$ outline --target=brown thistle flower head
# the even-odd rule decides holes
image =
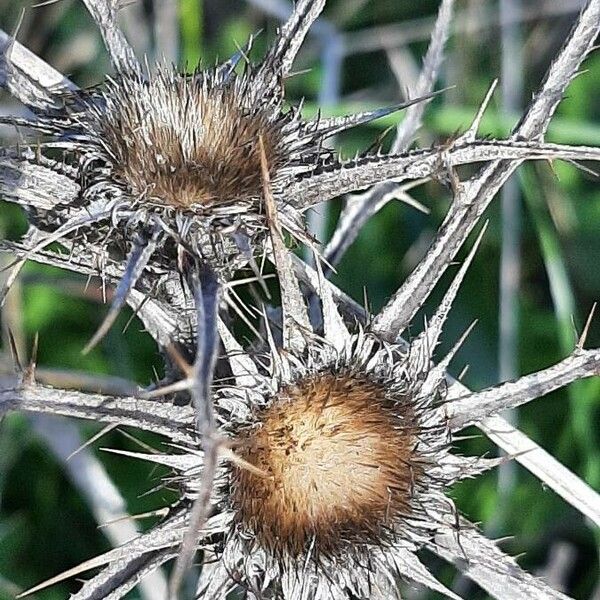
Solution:
[[[127,270],[140,278],[148,262],[165,273],[182,267],[181,252],[209,265],[223,277],[250,259],[267,230],[263,196],[259,140],[263,146],[281,223],[300,239],[308,240],[302,224],[300,200],[304,194],[304,181],[313,174],[340,164],[322,142],[342,130],[381,116],[411,103],[339,119],[302,120],[299,107],[284,108],[284,82],[310,25],[322,10],[325,1],[301,0],[262,62],[254,64],[247,58],[252,44],[226,62],[214,68],[185,73],[163,65],[145,73],[115,23],[116,9],[111,2],[89,2],[88,7],[102,30],[116,73],[90,90],[79,90],[65,79],[61,88],[28,94],[12,85],[20,72],[10,59],[10,43],[6,41],[0,67],[3,83],[36,113],[33,119],[5,119],[42,133],[36,152],[7,150],[0,182],[7,197],[27,206],[37,227],[53,234],[34,245],[36,253],[57,238],[72,246],[85,239],[84,252],[105,253],[110,261],[132,248]],[[10,180],[18,166],[32,168],[37,178],[51,175],[60,190],[59,197],[49,204],[24,193],[24,188],[35,186],[21,176],[17,186]],[[146,248],[147,252],[134,252],[136,247]],[[63,161],[54,160],[62,152]]]
[[[263,473],[241,468],[235,470],[232,497],[239,521],[253,532],[262,545],[281,555],[299,556],[312,546],[322,555],[331,556],[344,547],[376,543],[384,540],[399,517],[410,513],[412,496],[425,477],[426,465],[418,450],[419,423],[410,400],[398,393],[398,385],[393,386],[394,394],[390,394],[385,382],[373,381],[355,372],[331,370],[310,375],[280,390],[273,404],[255,414],[256,424],[240,434],[238,455]]]
[[[259,138],[263,139],[271,175],[274,179],[284,166],[292,172],[303,161],[310,163],[319,160],[321,135],[310,131],[294,109],[282,112],[282,98],[255,97],[252,93],[254,68],[246,63],[245,73],[237,76],[232,65],[206,71],[198,70],[192,74],[181,73],[162,67],[149,76],[126,73],[72,99],[61,133],[68,140],[64,145],[77,155],[81,163],[80,176],[90,188],[96,183],[100,184],[92,194],[103,193],[102,184],[113,187],[132,209],[153,207],[176,209],[189,217],[223,219],[232,223],[231,215],[257,217],[262,190],[259,150]],[[295,145],[290,144],[290,138],[298,138]]]
[[[445,387],[417,377],[410,350],[384,343],[376,336],[362,332],[352,335],[340,328],[334,341],[329,330],[326,339],[313,338],[305,358],[283,354],[272,345],[267,356],[270,366],[265,374],[259,366],[250,374],[216,392],[216,406],[227,429],[235,459],[222,465],[213,502],[227,515],[227,536],[212,549],[222,560],[224,572],[237,573],[243,586],[249,584],[254,570],[262,563],[272,579],[268,589],[291,599],[302,584],[319,598],[331,593],[353,593],[363,598],[373,581],[373,570],[365,565],[376,562],[384,572],[394,573],[392,555],[399,548],[416,548],[430,538],[432,523],[452,521],[454,509],[443,493],[450,484],[468,471],[469,458],[450,474],[443,467],[449,460],[449,432],[442,411],[435,410],[443,401]],[[199,482],[186,477],[184,483],[193,498]],[[232,368],[239,357],[231,354]]]

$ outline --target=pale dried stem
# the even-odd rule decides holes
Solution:
[[[197,438],[193,431],[194,423],[193,411],[188,407],[130,397],[116,397],[107,395],[57,389],[33,383],[21,386],[14,378],[3,378],[0,383],[0,415],[15,410],[32,413],[52,414],[126,426],[132,426],[140,429],[165,435],[174,441],[184,444],[196,444]]]
[[[291,254],[285,246],[282,230],[279,221],[275,202],[272,192],[266,154],[261,136],[259,143],[266,216],[269,228],[274,260],[280,282],[283,332],[283,346],[297,352],[302,352],[306,344],[302,330],[311,331],[310,323],[304,300],[291,264]]]
[[[513,558],[508,557],[496,547],[495,543],[478,532],[475,526],[464,519],[460,519],[460,526],[458,531],[452,526],[440,528],[430,546],[434,552],[453,563],[461,565],[461,570],[493,597],[504,600],[568,600],[567,596],[551,588],[540,580],[520,569]]]
[[[358,235],[363,225],[387,203],[398,186],[394,183],[388,182],[377,185],[367,192],[365,197],[354,198],[348,197],[339,219],[337,227],[325,251],[325,258],[333,267],[337,264]],[[454,0],[444,0],[440,7],[422,69],[415,89],[411,92],[417,96],[423,96],[433,90],[443,61],[445,46],[448,38],[454,5]],[[408,148],[421,125],[422,117],[427,103],[423,102],[409,107],[402,122],[398,125],[395,139],[392,146],[392,152],[399,153]]]
[[[520,164],[521,160],[497,160],[483,168],[478,175],[464,183],[455,182],[457,188],[454,200],[443,223],[438,231],[436,238],[424,257],[373,323],[373,327],[383,335],[393,338],[406,328],[431,292],[479,220],[496,193]],[[535,96],[512,135],[511,140],[538,140],[542,138],[569,82],[575,77],[582,62],[591,51],[600,27],[600,0],[590,0],[558,56],[550,68],[540,90]]]
[[[481,392],[468,393],[450,401],[442,409],[447,417],[452,430],[456,431],[482,420],[491,414],[499,412],[505,409],[514,408],[533,400],[580,379],[600,375],[600,349],[584,350],[577,348],[571,355],[553,366],[524,377],[489,388]]]
[[[446,144],[395,155],[371,156],[356,159],[325,169],[320,173],[315,173],[289,185],[285,192],[285,200],[304,211],[320,202],[329,200],[344,193],[362,189],[386,180],[398,183],[409,180],[435,177],[451,183],[458,189],[456,197],[463,187],[469,190],[467,182],[461,186],[454,169],[463,165],[493,161],[516,161],[508,163],[513,170],[524,160],[564,160],[572,162],[589,160],[596,161],[600,159],[600,150],[594,147],[553,144],[532,140],[524,141],[515,139],[503,140],[479,140],[471,141],[459,138]],[[455,198],[454,204],[475,204],[475,200],[462,191],[463,198]]]
[[[600,528],[600,495],[584,481],[524,434],[500,416],[491,416],[476,424],[486,435],[493,442],[510,456],[514,456],[517,461],[537,478],[593,522]]]
[[[196,550],[199,535],[209,516],[211,499],[217,468],[220,442],[211,394],[211,390],[218,346],[217,324],[220,289],[215,274],[206,267],[200,267],[201,273],[194,271],[190,276],[197,310],[198,337],[196,358],[191,373],[192,379],[191,394],[194,407],[196,430],[201,442],[204,458],[199,492],[190,512],[189,525],[182,542],[169,583],[169,599],[176,600],[186,572],[189,568]]]
[[[111,60],[116,70],[120,73],[137,74],[141,75],[141,67],[131,47],[117,24],[117,0],[83,0],[86,6],[100,30],[106,47],[110,55]]]

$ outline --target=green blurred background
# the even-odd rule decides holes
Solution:
[[[600,298],[600,187],[596,178],[563,163],[522,167],[514,181],[518,212],[508,231],[519,231],[521,264],[514,309],[516,339],[500,335],[499,312],[501,303],[512,302],[498,291],[501,248],[511,240],[502,234],[499,197],[488,211],[490,226],[451,315],[440,353],[449,347],[474,318],[480,321],[453,365],[456,374],[469,364],[464,383],[476,389],[495,383],[508,372],[527,373],[548,366],[569,353],[593,303]],[[498,89],[483,120],[481,134],[506,136],[566,36],[582,2],[526,0],[508,2],[516,25],[500,28],[500,2],[479,0],[460,0],[439,86],[455,86],[431,104],[418,140],[421,145],[443,140],[468,126],[494,77],[512,78],[517,98],[507,105]],[[296,66],[299,73],[285,84],[290,103],[305,98],[307,116],[320,104],[328,115],[398,102],[401,92],[414,86],[439,2],[431,0],[329,0],[322,22],[309,37]],[[13,413],[0,421],[0,600],[13,598],[16,593],[111,548],[85,502],[65,474],[61,464],[35,434],[28,418]],[[3,328],[11,327],[22,347],[28,350],[39,332],[39,366],[116,375],[147,385],[161,371],[161,357],[138,321],[126,311],[98,349],[83,357],[80,351],[105,315],[99,283],[31,264],[24,270],[19,287],[3,313]],[[499,484],[498,473],[489,473],[449,491],[462,512],[494,537],[513,536],[501,545],[528,570],[555,578],[574,598],[599,598],[598,533],[574,510],[518,465],[505,471]],[[287,4],[276,0],[146,0],[128,3],[121,12],[122,24],[137,52],[183,65],[210,65],[236,51],[252,33],[262,30],[251,56],[259,58],[274,34],[278,14]],[[372,307],[377,310],[416,264],[446,212],[451,193],[433,181],[414,190],[414,196],[431,211],[428,215],[394,202],[369,222],[339,266],[334,282],[362,303],[365,287]],[[12,32],[25,8],[17,39],[82,86],[96,85],[111,68],[97,31],[81,1],[63,0],[36,8],[20,0],[0,0],[0,27]],[[600,490],[600,380],[595,377],[536,401],[512,415],[519,427],[592,486]],[[586,72],[574,81],[549,130],[548,141],[600,145],[600,53],[585,62]],[[136,461],[101,452],[100,447],[139,450],[139,446],[122,432],[112,431],[92,448],[126,499],[129,513],[141,513],[161,507],[174,498],[165,490],[153,491],[162,473]],[[378,138],[387,149],[400,114],[344,134],[336,143],[345,156],[368,148]],[[430,557],[425,557],[438,576],[467,598],[485,598],[484,594],[456,575],[454,569]],[[0,219],[3,236],[16,240],[26,227],[22,213],[3,202]],[[456,444],[460,452],[496,454],[495,448],[474,429],[472,437]],[[34,595],[40,599],[61,599],[80,586],[71,580]],[[342,201],[320,211],[324,240],[332,233]],[[20,114],[23,109],[6,94],[0,96],[0,114]],[[447,285],[446,276],[416,321],[416,331]],[[600,327],[594,320],[587,345],[600,346]],[[99,425],[80,423],[86,438],[101,430]],[[11,370],[12,359],[4,344],[3,369]],[[499,370],[499,345],[511,360]],[[0,129],[3,140],[15,139],[13,129]],[[159,448],[160,440],[137,436]]]

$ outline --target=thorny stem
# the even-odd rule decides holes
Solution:
[[[273,197],[265,148],[262,136],[259,136],[259,145],[265,206],[274,258],[281,290],[281,303],[283,315],[283,343],[284,347],[300,352],[305,348],[305,342],[303,334],[299,327],[310,331],[310,324],[304,301],[292,267],[290,254],[285,247],[283,233],[279,223],[275,201]]]
[[[35,367],[35,382],[55,388],[61,388],[67,390],[76,390],[80,392],[100,393],[109,396],[119,396],[124,397],[137,395],[140,389],[139,385],[126,379],[115,376],[107,376],[72,370],[41,368]]]
[[[534,140],[524,141],[516,139],[506,140],[466,140],[462,137],[448,143],[394,155],[363,157],[343,163],[324,168],[322,172],[313,173],[289,185],[285,191],[285,199],[303,210],[307,210],[317,203],[329,200],[344,193],[366,188],[379,182],[389,180],[398,184],[407,180],[435,177],[449,179],[452,184],[460,185],[452,169],[459,166],[481,162],[509,160],[521,162],[525,160],[545,160],[560,159],[573,161],[582,160],[598,160],[600,156],[597,148],[544,143]],[[516,166],[511,162],[513,170]]]
[[[496,193],[522,161],[498,160],[483,168],[477,176],[464,183],[458,183],[454,200],[442,225],[432,245],[424,257],[373,323],[374,329],[392,338],[401,333],[408,325],[431,292],[479,220]],[[558,57],[550,68],[540,90],[536,95],[512,135],[511,140],[534,140],[542,138],[568,84],[575,76],[582,62],[591,51],[600,27],[600,0],[590,0],[570,34]]]
[[[257,75],[258,84],[255,89],[261,93],[272,91],[290,71],[295,58],[311,26],[323,10],[326,0],[298,0],[289,18],[282,27],[276,43],[272,47],[268,53]]]
[[[132,426],[140,429],[165,435],[172,440],[184,444],[195,444],[197,439],[193,431],[193,411],[187,407],[145,400],[134,397],[117,397],[101,394],[91,394],[70,390],[62,390],[34,383],[23,385],[16,384],[15,378],[0,380],[0,415],[13,410],[17,410],[34,413],[44,413],[93,420],[125,426]]]
[[[325,257],[328,263],[334,266],[339,263],[343,255],[358,235],[362,225],[388,202],[390,194],[398,187],[396,183],[384,182],[369,190],[365,198],[348,197],[335,231],[326,248]],[[420,75],[415,89],[411,92],[417,96],[422,96],[433,91],[444,56],[444,50],[449,34],[455,0],[443,0],[440,6]],[[392,152],[402,152],[409,147],[421,124],[422,117],[427,103],[418,103],[407,109],[404,119],[398,127],[392,148]],[[327,269],[326,274],[331,274]]]
[[[211,396],[211,389],[218,345],[217,324],[220,289],[215,273],[206,265],[199,266],[200,274],[197,266],[190,275],[191,284],[194,292],[197,314],[197,354],[191,373],[192,381],[191,394],[195,412],[196,429],[201,441],[204,457],[202,475],[199,493],[190,512],[190,523],[182,542],[169,583],[169,599],[176,600],[185,574],[191,563],[196,550],[198,536],[209,515],[210,503],[218,462],[218,456],[220,444]]]
[[[136,73],[141,75],[141,67],[135,56],[133,50],[126,40],[124,35],[117,25],[116,16],[118,4],[118,0],[84,0],[84,3],[100,29],[101,33],[115,69],[120,73],[127,73],[131,74]]]
[[[542,590],[533,586],[521,577],[514,575],[518,568],[514,559],[503,554],[499,549],[494,541],[490,540],[478,532],[476,526],[461,517],[456,524],[441,527],[436,533],[433,540],[428,545],[435,553],[452,563],[463,563],[463,573],[474,581],[492,597],[497,598],[521,598],[529,600],[568,600],[567,596],[546,586]]]
[[[577,347],[571,355],[553,366],[509,382],[503,383],[480,392],[468,393],[450,401],[442,407],[452,431],[457,431],[484,419],[488,416],[509,408],[514,408],[569,384],[574,381],[600,374],[600,349],[588,350],[581,350]]]
[[[203,466],[201,483],[198,495],[189,513],[189,524],[180,547],[169,583],[169,600],[177,600],[179,590],[186,572],[189,568],[195,552],[200,531],[208,518],[212,491],[218,463],[219,441],[215,435],[204,435],[202,439],[204,454]]]

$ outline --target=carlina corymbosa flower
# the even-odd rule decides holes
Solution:
[[[262,193],[259,142],[262,138],[279,224],[298,240],[311,244],[303,223],[303,213],[316,204],[384,180],[416,179],[447,171],[456,165],[502,158],[530,158],[599,159],[597,149],[562,147],[520,140],[498,141],[463,137],[442,146],[405,153],[365,155],[343,162],[323,142],[341,131],[413,104],[407,103],[344,117],[303,120],[300,106],[284,107],[284,84],[308,29],[324,8],[325,0],[299,0],[260,64],[253,64],[248,57],[252,43],[216,68],[181,73],[168,65],[144,68],[116,25],[116,0],[84,0],[100,29],[116,73],[89,90],[80,90],[64,78],[46,71],[56,85],[49,87],[22,68],[23,52],[5,35],[0,70],[1,82],[35,114],[32,118],[6,118],[2,121],[29,128],[41,135],[28,146],[4,149],[0,168],[0,190],[5,198],[27,207],[32,225],[22,250],[27,258],[38,254],[57,240],[77,256],[70,268],[92,268],[107,276],[115,265],[122,275],[109,314],[85,350],[89,350],[103,337],[136,285],[148,295],[160,295],[159,287],[178,286],[176,273],[200,273],[195,283],[209,285],[208,280],[227,281],[233,271],[265,252],[265,237],[270,225]],[[162,294],[183,305],[180,291],[163,288]],[[418,101],[432,97],[426,92]]]
[[[299,0],[261,64],[251,64],[246,51],[215,69],[183,74],[165,66],[145,72],[115,24],[116,6],[106,0],[84,0],[104,36],[116,74],[92,90],[80,91],[45,68],[45,78],[31,76],[21,47],[8,39],[0,71],[7,87],[34,111],[31,119],[11,119],[46,136],[30,147],[6,148],[0,160],[0,193],[28,209],[31,227],[23,244],[9,246],[21,256],[120,279],[111,311],[94,344],[125,301],[136,302],[135,287],[151,299],[143,307],[159,343],[166,345],[172,334],[180,305],[194,307],[195,347],[184,339],[171,353],[185,377],[154,390],[113,396],[55,389],[36,383],[31,370],[19,385],[0,391],[0,415],[8,409],[74,416],[151,431],[170,438],[170,452],[124,453],[173,468],[174,475],[164,483],[179,490],[179,499],[152,530],[51,581],[103,566],[72,599],[121,598],[149,573],[175,557],[168,597],[175,599],[189,563],[199,548],[204,556],[196,597],[222,599],[231,591],[259,598],[312,599],[395,598],[402,579],[457,598],[428,571],[417,552],[424,548],[453,562],[481,587],[497,598],[565,598],[542,581],[527,573],[458,513],[447,493],[449,485],[498,465],[499,460],[455,455],[450,446],[460,430],[474,423],[594,522],[600,522],[599,495],[496,415],[502,410],[521,405],[570,382],[599,373],[600,351],[583,349],[584,334],[571,356],[546,370],[473,394],[446,374],[449,363],[467,334],[436,365],[434,354],[448,314],[484,231],[463,263],[423,332],[407,342],[402,336],[476,225],[496,192],[524,159],[597,160],[598,149],[545,144],[542,137],[565,89],[592,48],[600,28],[600,0],[590,0],[512,136],[506,141],[477,140],[476,131],[485,104],[466,133],[442,146],[408,152],[363,156],[344,163],[321,144],[327,137],[393,109],[331,119],[304,121],[298,108],[283,110],[283,83],[307,31],[324,7],[324,0]],[[433,176],[449,180],[454,197],[447,215],[425,256],[380,312],[371,317],[325,279],[318,259],[314,270],[286,249],[284,231],[310,246],[301,215],[310,207],[339,195],[390,180],[395,182]],[[255,340],[251,351],[238,343],[222,312],[219,289],[233,271],[263,251],[276,266],[282,305],[263,312],[264,341]],[[452,0],[444,0],[424,70],[435,68],[447,33]],[[486,163],[470,180],[462,181],[452,167],[473,162]],[[68,260],[45,249],[56,240],[72,251]],[[162,282],[173,287],[156,293]]]

